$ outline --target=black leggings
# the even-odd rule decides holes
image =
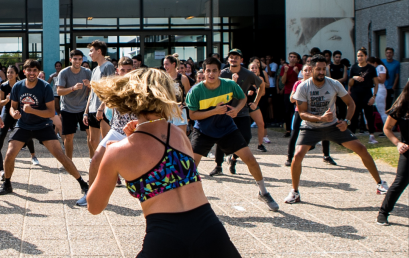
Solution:
[[[286,127],[286,131],[290,132],[291,130],[291,124],[294,112],[294,105],[290,100],[290,94],[284,94],[284,101],[285,111],[285,115],[284,119]]]
[[[175,258],[236,258],[241,257],[237,250],[231,241],[225,229],[208,203],[199,207],[189,211],[180,213],[159,213],[146,216],[146,233],[143,244],[142,249],[136,258],[158,257]]]
[[[374,121],[373,110],[373,106],[371,106],[367,104],[371,97],[372,97],[372,93],[371,92],[362,94],[352,93],[351,95],[355,103],[356,107],[354,115],[351,121],[350,130],[355,134],[356,130],[358,126],[359,115],[362,109],[364,110],[365,117],[367,121],[369,133],[372,134],[375,132]]]
[[[16,120],[7,112],[5,112],[2,117],[2,119],[4,123],[4,127],[2,128],[0,128],[0,155],[1,161],[0,166],[0,170],[4,170],[3,163],[3,157],[1,151],[2,148],[4,143],[4,140],[7,135],[9,129],[14,127],[16,123]],[[33,140],[28,141],[26,144],[30,152],[31,153],[35,153]]]
[[[291,135],[288,146],[288,160],[292,160],[294,156],[296,143],[298,138],[299,133],[302,120],[299,115],[298,111],[295,111],[294,115],[293,126],[292,132]],[[330,156],[330,152],[329,148],[330,144],[329,141],[322,141],[322,144],[324,156]]]
[[[390,187],[385,197],[379,212],[388,216],[393,209],[400,196],[409,184],[409,150],[405,153],[400,155],[398,165],[396,178]]]

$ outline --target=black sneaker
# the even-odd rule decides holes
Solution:
[[[13,191],[11,184],[8,186],[6,186],[6,182],[5,181],[2,185],[2,188],[0,190],[0,195],[4,195],[12,193]]]
[[[237,162],[237,160],[234,160],[232,159],[233,155],[230,155],[227,159],[226,163],[229,165],[229,170],[231,174],[237,174],[236,171],[235,167]]]
[[[287,138],[291,136],[291,133],[290,132],[286,132],[283,136],[285,138]]]
[[[288,160],[285,162],[285,166],[290,167],[292,162],[292,160]]]
[[[259,191],[258,198],[258,199],[266,203],[269,208],[269,210],[274,211],[276,211],[275,212],[279,210],[279,206],[271,196],[270,193],[266,193],[265,195],[261,195],[261,194]]]
[[[209,175],[213,177],[214,176],[223,175],[222,168],[223,167],[216,166],[210,173]]]
[[[257,150],[261,152],[267,152],[267,151],[264,145],[261,144],[260,146],[259,144]]]
[[[323,159],[324,162],[329,164],[337,166],[336,165],[338,164],[329,156],[324,156]]]
[[[378,137],[383,138],[385,138],[387,136],[383,133],[382,133],[378,135]]]
[[[385,226],[389,226],[388,219],[387,220],[388,216],[387,215],[380,213],[379,212],[377,219],[377,224],[380,225]]]

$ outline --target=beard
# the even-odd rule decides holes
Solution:
[[[319,76],[314,76],[314,80],[315,80],[319,82],[321,82],[325,80],[325,76],[324,75],[321,79]]]
[[[27,80],[30,82],[35,82],[37,79],[37,77],[33,78],[27,77]]]

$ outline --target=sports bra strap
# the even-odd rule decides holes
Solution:
[[[157,137],[150,133],[143,131],[134,131],[134,133],[140,133],[148,135],[152,137],[163,144],[167,146],[169,146],[170,130],[171,125],[172,124],[168,123],[168,127],[167,138],[166,143],[161,140]]]

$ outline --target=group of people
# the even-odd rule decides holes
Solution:
[[[303,157],[321,141],[324,149],[324,161],[336,165],[329,154],[329,141],[335,142],[357,153],[376,182],[378,194],[387,194],[378,216],[378,224],[388,224],[387,217],[401,194],[409,183],[408,168],[409,83],[388,112],[384,133],[397,147],[401,155],[397,178],[389,190],[386,182],[382,180],[371,156],[354,134],[360,109],[364,110],[365,118],[371,133],[369,108],[378,96],[380,76],[372,65],[380,64],[378,60],[367,59],[366,50],[361,48],[357,54],[358,63],[352,67],[348,80],[347,68],[341,64],[341,51],[335,51],[333,64],[319,49],[313,49],[303,65],[299,64],[300,56],[294,52],[289,53],[289,63],[278,68],[268,55],[264,60],[257,57],[251,58],[247,70],[243,65],[243,53],[238,49],[230,49],[223,70],[219,55],[215,54],[203,61],[201,70],[196,70],[194,62],[179,60],[177,54],[165,56],[161,68],[143,68],[141,58],[122,57],[117,63],[106,60],[107,45],[98,39],[88,45],[90,58],[98,65],[91,71],[83,59],[84,54],[77,49],[70,52],[71,65],[63,69],[61,63],[56,62],[56,73],[51,75],[48,82],[40,78],[41,67],[38,61],[29,59],[24,63],[23,68],[26,79],[18,80],[16,66],[7,68],[7,81],[1,85],[1,105],[5,107],[5,115],[1,121],[0,139],[2,144],[8,130],[15,127],[10,136],[2,177],[3,182],[0,195],[13,193],[11,181],[16,156],[25,144],[34,152],[33,138],[39,140],[73,177],[77,180],[84,195],[76,203],[80,206],[87,206],[90,213],[98,214],[104,210],[115,187],[122,185],[122,177],[129,193],[140,201],[147,225],[146,234],[142,249],[137,257],[153,257],[166,256],[183,241],[189,248],[178,248],[177,257],[241,257],[205,197],[198,168],[202,158],[207,156],[215,145],[215,166],[209,176],[223,175],[222,164],[226,158],[230,174],[235,174],[238,157],[246,164],[258,187],[257,198],[266,204],[269,210],[278,212],[279,206],[266,188],[262,171],[250,148],[252,120],[258,127],[258,151],[267,151],[262,143],[270,143],[265,127],[272,117],[278,95],[284,94],[283,103],[287,113],[295,118],[286,119],[286,136],[290,137],[287,165],[291,166],[292,189],[283,202],[296,203],[301,201],[299,187]],[[74,135],[78,129],[86,132],[90,163],[88,183],[83,180],[72,161]],[[397,122],[402,133],[402,141],[398,140],[391,130]],[[57,138],[62,136],[64,149]],[[56,122],[52,118],[62,123],[59,130]],[[157,248],[158,241],[165,248]],[[292,111],[295,102],[297,110]],[[196,229],[187,233],[188,228]]]

